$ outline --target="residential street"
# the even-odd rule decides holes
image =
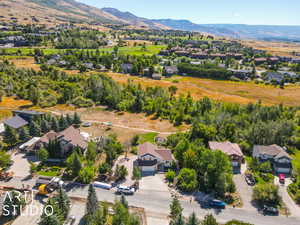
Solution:
[[[187,200],[180,200],[184,210],[184,215],[188,216],[190,213],[195,212],[200,219],[209,213],[214,214],[219,222],[225,222],[232,219],[236,219],[252,223],[256,225],[300,225],[300,214],[289,217],[279,216],[264,216],[256,211],[247,209],[229,208],[222,211],[211,209],[204,209],[196,202],[191,203]],[[171,196],[164,191],[152,190],[140,190],[132,196],[128,196],[127,199],[130,205],[145,208],[146,214],[152,215],[147,225],[165,225],[164,218],[166,218],[169,212],[169,205],[171,201]],[[73,185],[67,190],[70,197],[74,197],[87,198],[88,186]],[[109,191],[98,188],[96,190],[99,201],[106,201],[113,202],[116,197],[113,190]],[[22,184],[20,178],[13,178],[9,183],[0,182],[0,186],[13,186]],[[24,183],[32,184],[36,181],[32,180],[24,181]],[[156,221],[161,221],[157,224]],[[28,225],[24,223],[21,225]]]

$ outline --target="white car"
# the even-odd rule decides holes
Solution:
[[[117,193],[120,194],[133,195],[135,191],[135,188],[131,187],[123,186],[124,185],[119,185],[117,188]]]

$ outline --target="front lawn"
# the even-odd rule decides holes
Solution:
[[[63,168],[56,166],[48,167],[43,165],[38,171],[37,174],[43,176],[50,176],[48,177],[60,176],[62,172]]]
[[[155,143],[155,138],[158,134],[154,132],[151,132],[147,133],[139,135],[139,143],[142,144],[146,142]]]

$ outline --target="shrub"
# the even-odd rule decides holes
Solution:
[[[182,168],[177,178],[177,184],[178,188],[182,191],[191,192],[195,190],[197,188],[198,184],[196,171],[194,169]]]
[[[80,96],[76,98],[72,101],[72,105],[73,104],[77,107],[90,107],[94,105],[93,101],[89,99],[87,99],[81,96]]]
[[[270,205],[279,205],[281,200],[281,199],[278,193],[278,186],[277,186],[273,184],[267,184],[259,184],[253,188],[253,200],[257,201],[261,206],[265,204]]]
[[[176,174],[174,171],[170,170],[168,170],[168,171],[165,175],[166,180],[170,183],[173,183],[175,178]]]

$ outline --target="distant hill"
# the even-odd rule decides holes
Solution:
[[[85,4],[72,0],[0,0],[0,10],[1,20],[5,19],[9,21],[17,19],[18,23],[30,23],[34,16],[34,22],[48,24],[73,21],[74,22],[90,22],[94,21],[102,23],[123,23],[125,22],[95,7],[89,6]]]
[[[245,39],[258,39],[262,40],[283,41],[300,41],[300,26],[286,26],[264,25],[255,25],[233,24],[196,24],[186,20],[159,19],[157,20],[151,20],[169,27],[173,29],[204,32],[213,34],[219,36],[225,36],[234,38]]]
[[[219,36],[223,36],[241,39],[255,39],[273,41],[291,41],[300,42],[300,26],[274,26],[254,25],[232,24],[195,24],[188,20],[183,20],[163,19],[153,20],[139,17],[129,12],[123,12],[113,8],[105,8],[101,9],[78,2],[74,0],[0,0],[0,21],[16,21],[19,23],[28,23],[55,24],[65,22],[74,22],[79,23],[96,22],[102,24],[123,24],[130,25],[134,27],[138,27],[154,29],[171,29],[203,32]]]
[[[121,20],[125,21],[130,24],[139,27],[147,27],[153,29],[170,29],[170,28],[161,24],[157,23],[154,21],[144,18],[138,17],[135,15],[129,12],[123,12],[117,9],[113,8],[102,8],[102,12],[103,11],[112,15]]]

